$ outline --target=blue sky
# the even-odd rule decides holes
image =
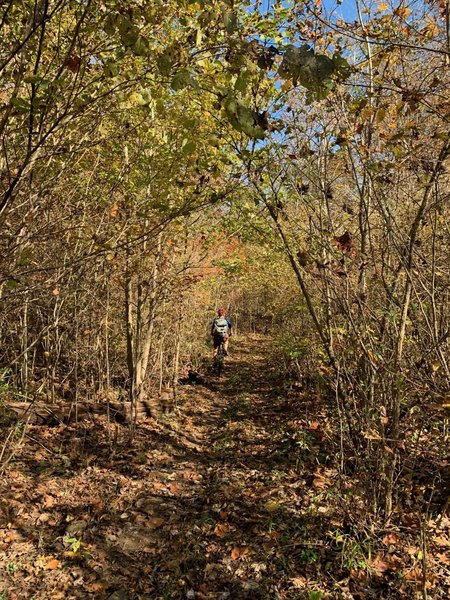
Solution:
[[[354,0],[343,0],[341,5],[337,5],[336,0],[323,0],[323,5],[329,10],[337,9],[335,14],[340,16],[349,21],[357,19],[357,13]]]
[[[334,15],[337,19],[340,17],[350,21],[357,19],[357,14],[355,6],[355,0],[342,0],[341,4],[338,3],[337,0],[322,0],[323,5],[328,11],[335,10]],[[266,13],[272,2],[271,0],[262,0],[260,7],[261,13]]]

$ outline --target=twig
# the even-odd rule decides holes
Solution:
[[[420,520],[421,532],[421,541],[422,561],[421,559],[422,565],[422,596],[423,600],[428,600],[426,585],[427,579],[427,557],[426,536],[425,525],[421,516]]]
[[[1,466],[1,470],[0,473],[3,474],[7,465],[11,461],[15,454],[15,449],[12,449],[11,453],[5,460]],[[27,420],[24,424],[23,431],[21,436],[16,445],[16,449],[21,445],[26,434],[26,430],[29,420],[29,416]],[[11,430],[6,440],[0,456],[0,461],[5,453],[6,445],[16,429],[16,425]]]

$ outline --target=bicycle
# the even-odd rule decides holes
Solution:
[[[224,344],[224,339],[220,344],[217,349],[217,352],[214,358],[213,368],[215,372],[216,372],[218,377],[220,377],[224,367],[224,362],[226,354],[227,355]]]

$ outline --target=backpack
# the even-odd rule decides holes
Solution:
[[[227,335],[229,327],[228,322],[226,318],[222,316],[215,319],[214,321],[213,334],[215,335],[219,335],[223,337]]]

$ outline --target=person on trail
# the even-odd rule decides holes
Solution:
[[[232,335],[232,325],[231,321],[227,316],[227,310],[222,307],[218,309],[218,316],[212,321],[211,330],[211,335],[213,339],[213,356],[215,357],[222,342],[224,343],[225,356],[228,356],[228,349],[229,339]]]

